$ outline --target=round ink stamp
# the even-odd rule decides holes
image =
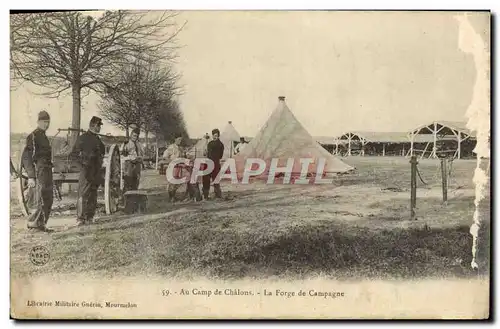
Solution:
[[[47,264],[50,258],[50,256],[49,252],[47,248],[43,246],[34,246],[31,250],[29,254],[30,261],[35,265],[40,266]]]

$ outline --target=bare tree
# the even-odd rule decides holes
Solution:
[[[107,11],[101,18],[95,19],[80,12],[62,12],[22,15],[11,15],[11,67],[14,78],[51,89],[46,95],[52,97],[58,97],[62,92],[71,90],[73,105],[72,128],[80,128],[82,90],[93,90],[100,93],[108,89],[114,89],[114,75],[127,63],[136,58],[154,61],[168,61],[176,58],[176,36],[182,28],[177,25],[175,18],[177,14],[173,12],[150,13],[126,11]]]
[[[147,133],[154,130],[157,123],[159,109],[163,107],[170,102],[171,98],[178,94],[179,90],[177,83],[179,77],[173,70],[171,66],[167,66],[161,67],[149,61],[137,60],[135,62],[124,67],[117,77],[115,83],[117,87],[106,90],[99,105],[100,112],[103,117],[114,125],[125,130],[127,137],[129,133],[128,128],[132,123],[136,124]]]
[[[11,58],[15,57],[18,53],[20,51],[25,48],[28,44],[29,39],[24,37],[22,28],[27,25],[29,21],[33,16],[33,14],[20,14],[18,15],[11,15],[10,20],[10,56]],[[16,76],[18,76],[19,69],[16,60],[11,60],[10,63],[11,80],[15,80]],[[11,85],[11,89],[16,87],[12,84]]]
[[[180,106],[179,102],[172,98],[169,102],[159,109],[155,126],[154,126],[152,131],[158,136],[162,136],[165,141],[173,141],[177,137],[181,136],[182,137],[189,138],[189,135],[187,131],[186,126]]]
[[[124,97],[123,90],[129,88],[123,87],[119,89],[110,89],[107,93],[107,97],[102,100],[98,105],[102,117],[113,125],[121,128],[126,131],[126,136],[129,137],[129,126],[139,120],[137,113],[134,109],[135,107],[129,98]]]

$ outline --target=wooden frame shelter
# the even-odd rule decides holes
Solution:
[[[346,132],[335,139],[335,148],[334,153],[338,154],[341,153],[339,146],[344,150],[344,155],[349,156],[356,154],[362,156],[367,155],[379,155],[384,156],[388,155],[397,156],[405,156],[410,149],[410,140],[407,132]],[[427,141],[429,137],[423,136],[419,136],[415,138],[415,143],[423,143]]]
[[[442,121],[434,121],[432,123],[420,126],[408,133],[408,136],[410,140],[410,155],[414,155],[418,151],[422,152],[420,156],[423,159],[429,151],[428,158],[438,158],[438,154],[446,153],[446,152],[450,153],[452,158],[463,159],[463,151],[465,150],[470,152],[471,154],[476,140],[476,135],[466,127],[466,122]],[[414,147],[415,141],[420,138],[420,136],[427,136],[431,139],[427,144],[424,150],[416,150]],[[455,143],[457,148],[453,147],[450,149],[441,149],[443,148],[447,148]],[[427,149],[431,146],[431,149]]]

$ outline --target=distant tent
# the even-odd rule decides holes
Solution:
[[[208,133],[206,133],[203,137],[198,140],[195,145],[188,150],[187,155],[194,157],[204,157],[203,152],[205,149],[207,145],[210,140],[210,138],[207,139]]]
[[[279,158],[278,167],[285,167],[289,157],[295,160],[292,172],[292,176],[299,176],[301,171],[301,164],[298,159],[303,158],[311,158],[315,160],[309,167],[308,173],[315,175],[319,158],[326,159],[323,174],[345,173],[355,169],[331,154],[318,143],[313,138],[305,128],[301,124],[286,105],[284,97],[279,97],[279,102],[277,107],[256,136],[246,146],[242,152],[234,157],[236,164],[239,176],[241,175],[247,158],[258,158],[264,160],[267,165],[266,171],[261,175],[267,178],[269,165],[272,158]]]
[[[225,128],[222,132],[220,138],[221,141],[224,145],[224,152],[222,160],[223,159],[231,158],[234,153],[234,149],[236,145],[240,140],[240,136],[239,134],[233,126],[231,121],[228,121],[228,123]]]

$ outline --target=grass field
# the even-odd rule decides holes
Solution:
[[[140,188],[161,192],[151,199],[153,205],[147,214],[130,216],[118,213],[112,216],[101,215],[97,224],[82,228],[74,227],[74,208],[69,206],[63,211],[56,210],[56,214],[48,223],[57,231],[49,235],[28,233],[13,195],[11,203],[11,258],[13,275],[34,275],[42,273],[86,273],[97,276],[136,275],[160,275],[185,278],[202,276],[225,279],[322,276],[343,279],[374,277],[393,278],[414,278],[444,276],[469,276],[478,274],[470,270],[472,238],[469,231],[474,209],[473,173],[476,165],[475,161],[454,161],[451,173],[448,205],[443,205],[441,199],[439,161],[420,160],[419,169],[426,186],[419,181],[416,221],[409,221],[409,186],[410,178],[408,158],[353,157],[343,160],[357,168],[357,173],[336,178],[334,184],[313,186],[281,185],[267,185],[259,181],[249,185],[222,185],[225,200],[170,205],[165,198],[166,181],[154,171],[145,172]],[[481,205],[484,223],[480,249],[482,265],[489,264],[489,196]],[[33,266],[28,259],[29,248],[40,244],[47,246],[51,254],[50,262],[41,268]]]

